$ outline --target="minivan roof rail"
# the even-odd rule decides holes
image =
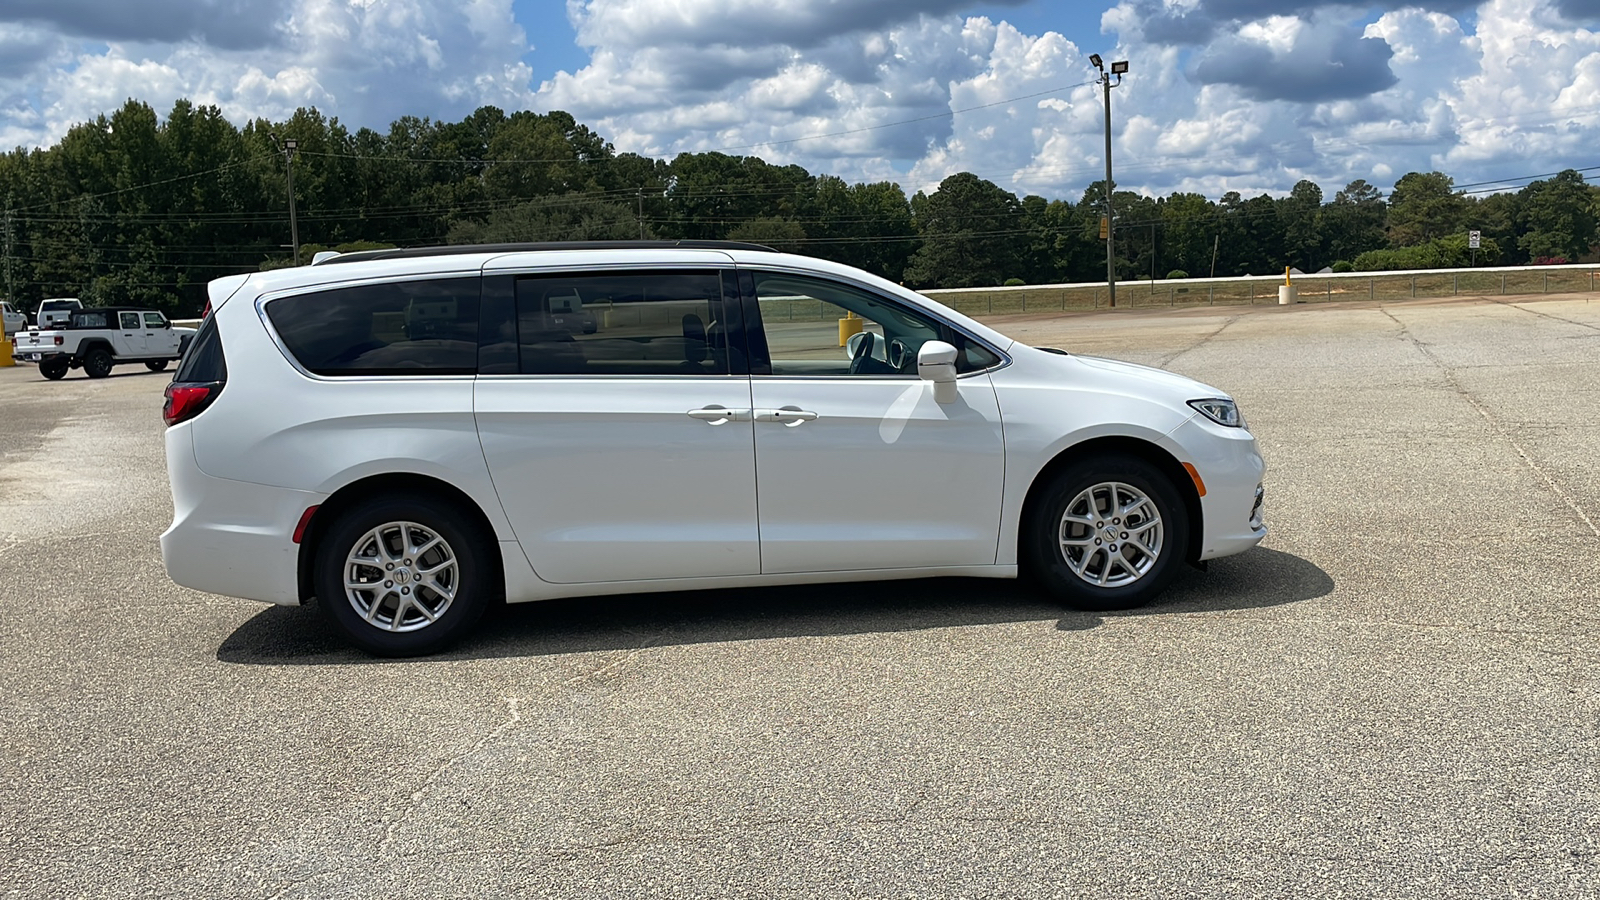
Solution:
[[[534,242],[377,249],[330,255],[318,253],[312,264],[317,265],[375,260],[400,259],[478,253],[506,253],[575,250],[658,249],[676,248],[691,249],[740,250],[775,252],[772,247],[748,242],[709,240],[610,240],[606,241]]]

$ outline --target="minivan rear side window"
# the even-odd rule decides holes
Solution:
[[[214,319],[208,318],[202,325],[180,362],[172,380],[176,383],[221,383],[227,380],[226,362],[218,328]]]
[[[475,276],[373,284],[319,291],[269,300],[265,310],[288,352],[308,371],[322,376],[402,376],[469,375],[476,374],[481,278]]]
[[[522,374],[640,375],[726,375],[731,373],[729,347],[730,323],[724,308],[722,276],[718,271],[680,270],[576,273],[518,276],[514,282],[519,369]]]

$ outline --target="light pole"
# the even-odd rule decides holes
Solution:
[[[300,263],[296,211],[296,204],[293,180],[293,173],[292,160],[298,146],[297,140],[292,138],[282,140],[280,145],[286,160],[287,186],[288,195],[294,265],[298,267]],[[276,133],[270,135],[275,143],[279,143]]]
[[[1129,71],[1129,64],[1126,60],[1113,62],[1109,73],[1105,70],[1102,58],[1097,54],[1091,54],[1090,61],[1100,73],[1098,81],[1103,87],[1105,114],[1105,158],[1106,168],[1105,189],[1107,270],[1109,307],[1115,307],[1115,264],[1114,247],[1112,149],[1112,128],[1110,90],[1121,84],[1122,76]],[[1113,83],[1112,75],[1116,76]]]

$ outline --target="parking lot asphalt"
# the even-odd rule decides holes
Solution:
[[[432,659],[381,661],[344,648],[312,608],[278,608],[186,591],[165,578],[157,538],[170,519],[158,406],[167,377],[128,366],[106,380],[46,382],[29,366],[0,371],[0,897],[38,897],[1440,897],[1597,897],[1600,883],[1600,302],[1573,296],[1003,317],[993,324],[1023,341],[1169,367],[1235,394],[1266,455],[1269,536],[1261,548],[1182,575],[1161,603],[1130,614],[1070,613],[1008,582],[946,580],[557,601],[497,611],[465,646]]]

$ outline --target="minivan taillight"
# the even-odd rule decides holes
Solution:
[[[173,383],[166,388],[163,415],[164,423],[169,427],[193,418],[205,409],[222,390],[224,383],[220,382],[210,383]]]

